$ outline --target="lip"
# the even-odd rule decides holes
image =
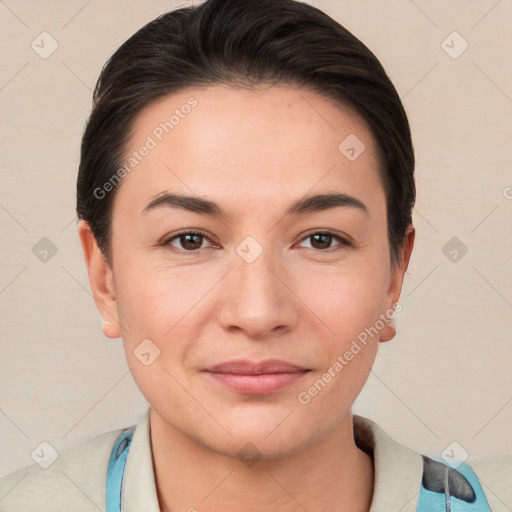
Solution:
[[[257,375],[273,373],[290,373],[307,371],[308,369],[283,360],[273,359],[268,359],[263,361],[255,362],[248,360],[234,360],[221,363],[206,369],[207,372],[222,373],[227,373],[251,375]]]
[[[214,366],[205,370],[210,378],[231,390],[241,394],[254,395],[260,395],[274,393],[291,385],[303,378],[310,370],[285,361],[273,359],[257,362],[245,360],[228,361]]]

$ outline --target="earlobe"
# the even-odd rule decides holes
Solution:
[[[100,313],[103,320],[103,333],[109,338],[116,339],[121,337],[121,331],[118,319],[118,315],[116,293],[112,270],[107,264],[92,232],[88,223],[81,219],[78,225],[78,231],[91,288],[97,309]]]
[[[386,324],[380,332],[379,342],[384,342],[392,340],[396,334],[396,330],[394,320],[394,318],[387,321],[386,320]]]
[[[414,244],[415,234],[415,228],[410,224],[406,231],[398,263],[392,268],[389,288],[386,302],[387,310],[387,315],[390,316],[391,312],[396,309],[397,313],[401,309],[398,305],[404,278],[406,272],[409,264],[410,258]],[[395,337],[396,333],[395,321],[394,320],[395,316],[393,314],[393,319],[387,322],[385,326],[380,332],[379,342],[389,341]]]

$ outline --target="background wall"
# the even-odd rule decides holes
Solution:
[[[410,118],[417,157],[418,197],[413,219],[417,231],[416,242],[401,298],[404,309],[397,316],[397,337],[380,347],[376,365],[353,410],[378,422],[393,438],[418,451],[438,458],[449,447],[472,458],[492,457],[512,452],[512,168],[510,120],[512,116],[512,1],[508,0],[363,0],[319,0],[312,2],[348,28],[376,53],[399,91]],[[0,253],[0,476],[32,462],[31,453],[44,440],[60,451],[103,432],[136,423],[148,405],[130,376],[121,341],[105,339],[91,294],[76,230],[75,187],[81,135],[91,104],[92,90],[104,61],[137,29],[163,12],[188,4],[161,0],[54,1],[0,0],[0,103],[2,123],[0,127],[0,225],[3,249]]]

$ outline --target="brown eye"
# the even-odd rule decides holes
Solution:
[[[183,235],[180,235],[179,239],[185,249],[190,250],[195,250],[201,248],[203,236],[202,235],[194,234],[187,234]]]
[[[312,244],[313,248],[320,249],[325,249],[329,248],[333,238],[332,235],[320,233],[320,234],[311,235]]]
[[[207,239],[207,237],[201,233],[195,232],[184,232],[170,238],[163,243],[163,245],[168,245],[173,247],[184,252],[190,252],[197,251],[202,248],[202,243],[204,239]],[[181,247],[177,247],[171,243],[178,240]]]
[[[330,231],[326,231],[322,232],[313,233],[309,235],[302,239],[302,241],[310,239],[311,241],[311,248],[321,251],[336,250],[345,246],[350,245],[349,242],[340,236]],[[331,245],[334,240],[338,241],[338,247],[332,248]]]

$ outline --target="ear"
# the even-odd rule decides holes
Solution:
[[[399,300],[404,277],[407,270],[414,243],[415,235],[415,229],[410,223],[407,229],[399,256],[399,260],[391,269],[389,285],[386,302],[387,311],[392,311]],[[396,330],[394,324],[394,318],[390,321],[385,322],[385,326],[380,332],[379,341],[385,342],[393,339],[396,334]],[[396,311],[401,309],[397,306]]]
[[[88,223],[81,219],[78,225],[78,231],[89,278],[91,288],[96,305],[103,319],[103,332],[108,338],[116,339],[121,337],[121,331],[118,319],[118,315],[115,286],[112,269],[108,266],[92,232]]]

